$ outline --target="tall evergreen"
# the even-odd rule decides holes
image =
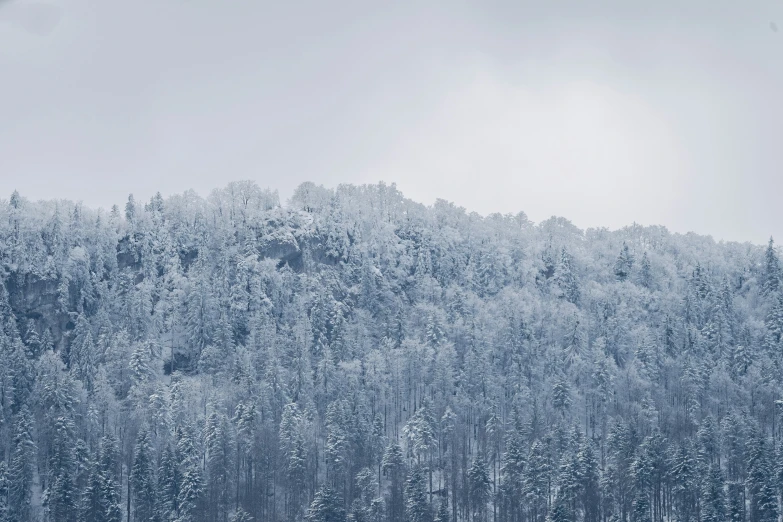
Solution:
[[[131,471],[130,480],[133,497],[133,509],[135,520],[154,521],[157,517],[156,503],[157,499],[157,484],[155,474],[155,457],[148,430],[144,426],[139,432],[134,450],[133,465]]]
[[[570,254],[569,254],[564,247],[561,251],[560,259],[554,274],[556,284],[562,297],[568,301],[575,304],[579,302],[581,293],[579,283],[576,276]]]
[[[204,491],[204,482],[199,452],[195,444],[193,430],[190,425],[185,424],[176,431],[176,455],[180,463],[181,479],[178,490],[177,502],[178,522],[195,522],[202,506]]]
[[[644,252],[642,258],[640,265],[639,274],[639,282],[642,286],[646,288],[651,289],[653,285],[653,276],[652,269],[647,252]]]
[[[445,497],[438,503],[438,507],[434,518],[434,522],[450,522],[450,514],[447,500]]]
[[[408,522],[433,522],[433,517],[432,508],[427,498],[426,481],[424,472],[421,466],[414,466],[409,475],[405,488],[406,507],[405,508],[406,518]]]
[[[404,457],[402,450],[397,442],[393,442],[386,448],[382,462],[382,467],[390,484],[389,488],[388,509],[389,517],[391,521],[403,520],[405,511],[405,503],[404,499],[406,476],[407,475]]]
[[[31,515],[32,491],[36,452],[36,448],[33,438],[33,420],[30,412],[25,405],[17,414],[13,431],[12,449],[7,472],[7,481],[8,515],[10,520],[28,520]]]
[[[49,519],[53,521],[74,522],[78,519],[78,492],[76,486],[77,463],[74,450],[75,446],[74,424],[72,420],[62,415],[54,419],[53,438],[48,465],[49,473],[47,480],[47,488],[44,493],[44,504]]]
[[[468,471],[467,477],[468,479],[469,499],[472,515],[473,522],[484,522],[487,518],[487,505],[490,499],[491,493],[491,480],[488,472],[487,465],[481,453],[478,453],[474,459],[472,464]]]
[[[746,482],[746,486],[748,494],[749,514],[750,520],[756,522],[772,522],[778,520],[778,504],[770,453],[766,439],[761,431],[753,426],[747,444],[748,472]]]
[[[766,295],[770,295],[778,292],[780,286],[781,270],[780,261],[776,251],[773,238],[770,237],[767,248],[765,252],[765,259],[762,288],[762,293]]]
[[[228,514],[231,491],[232,461],[232,450],[233,446],[228,431],[228,423],[224,416],[220,415],[213,411],[208,417],[205,429],[206,468],[207,474],[207,494],[209,509],[214,520],[226,522]]]
[[[163,450],[157,475],[158,479],[158,515],[162,522],[175,521],[179,515],[179,500],[180,490],[182,483],[182,476],[178,459],[177,453],[171,445],[167,445]]]
[[[701,496],[701,522],[717,522],[726,520],[728,515],[723,476],[720,466],[716,463],[708,465],[706,476],[702,478],[703,482]]]
[[[6,522],[9,518],[8,494],[9,486],[6,465],[4,461],[0,459],[0,522]]]
[[[614,274],[619,281],[624,281],[629,277],[634,261],[633,257],[626,242],[623,242],[623,245],[614,265]]]
[[[327,484],[324,484],[317,492],[311,504],[305,517],[306,522],[346,522],[346,513],[343,505],[343,501],[336,490]]]

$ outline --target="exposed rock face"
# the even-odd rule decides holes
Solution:
[[[37,275],[29,273],[23,274],[16,272],[12,272],[5,282],[10,304],[14,313],[18,319],[31,319],[41,323],[44,328],[50,331],[55,342],[59,346],[65,333],[74,327],[68,315],[60,312],[59,308],[59,280],[42,278]]]
[[[57,296],[58,280],[43,279],[33,274],[24,274],[12,273],[6,283],[12,307],[24,317],[34,319],[54,313],[57,306]]]
[[[268,258],[277,259],[280,264],[288,263],[293,265],[301,257],[302,253],[299,243],[294,235],[289,231],[282,231],[278,233],[269,234],[261,238],[259,245],[259,253],[262,258]]]
[[[140,254],[132,243],[129,236],[125,236],[118,241],[117,248],[117,265],[120,270],[127,268],[136,270],[141,267]]]

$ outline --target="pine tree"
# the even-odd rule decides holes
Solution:
[[[154,521],[156,517],[156,497],[157,493],[154,463],[155,459],[149,433],[146,428],[142,428],[138,435],[134,451],[133,464],[130,477],[131,486],[133,494],[133,503],[136,520]]]
[[[730,522],[745,522],[745,497],[744,484],[740,482],[728,482],[728,501],[727,520]]]
[[[577,516],[577,504],[580,494],[580,464],[574,449],[574,441],[565,440],[561,439],[558,443],[564,452],[560,459],[557,481],[557,494],[561,501],[566,505],[569,516]],[[561,436],[566,434],[561,432]]]
[[[697,455],[699,463],[702,473],[706,473],[708,466],[718,461],[720,454],[719,438],[715,422],[711,416],[706,416],[702,422],[696,434],[699,444]]]
[[[570,386],[566,378],[562,377],[557,380],[554,385],[552,391],[552,399],[553,407],[564,417],[572,402],[570,391]]]
[[[192,427],[187,424],[177,429],[176,433],[177,439],[176,453],[181,469],[181,481],[179,487],[177,500],[179,517],[176,522],[195,522],[201,506],[204,490],[204,486],[199,454],[196,450]]]
[[[771,295],[778,292],[780,286],[781,272],[780,262],[775,248],[773,238],[770,238],[765,254],[765,267],[762,286],[762,293],[765,295]]]
[[[447,498],[443,497],[439,502],[437,511],[433,522],[450,522],[450,516]]]
[[[723,420],[721,425],[723,448],[722,455],[728,481],[735,483],[742,479],[745,475],[746,455],[745,430],[745,424],[739,416],[734,413],[729,413]]]
[[[677,514],[678,520],[694,520],[697,512],[698,493],[697,482],[697,463],[689,449],[683,445],[677,451],[674,457],[671,467],[673,490],[673,505]]]
[[[379,487],[378,480],[375,473],[372,469],[365,467],[356,474],[355,481],[356,491],[358,494],[351,507],[351,512],[348,518],[353,522],[369,522],[374,520],[383,514],[382,506],[383,500],[377,496],[379,491]]]
[[[200,505],[203,492],[203,483],[201,471],[197,462],[189,461],[184,465],[184,469],[182,473],[182,481],[178,497],[179,513],[178,522],[193,522],[197,520]]]
[[[335,489],[325,483],[317,492],[304,519],[308,522],[346,522],[346,513],[343,507],[343,501]]]
[[[120,522],[122,518],[121,495],[121,489],[120,478],[118,472],[120,456],[117,439],[112,435],[107,435],[102,438],[99,446],[98,467],[98,471],[100,475],[100,487],[101,491],[100,496],[104,514],[104,520],[107,522]]]
[[[501,470],[501,483],[499,491],[499,496],[501,500],[501,517],[506,516],[511,520],[515,520],[520,515],[519,511],[521,506],[519,500],[523,498],[524,490],[525,469],[527,462],[526,446],[519,429],[514,429],[509,436],[506,443],[506,451],[503,456]]]
[[[386,449],[382,461],[382,467],[385,474],[389,477],[390,487],[390,494],[388,503],[390,520],[394,521],[401,520],[404,516],[404,492],[405,478],[406,474],[404,456],[401,448],[396,442],[392,442]]]
[[[469,500],[470,505],[474,522],[484,522],[486,519],[487,505],[491,496],[491,481],[484,458],[478,453],[468,471],[467,478],[468,478]]]
[[[283,459],[283,466],[287,487],[286,493],[290,498],[288,503],[289,509],[289,517],[294,518],[301,508],[300,500],[306,486],[308,454],[306,443],[306,420],[300,411],[296,403],[289,403],[284,408],[279,430],[280,452]]]
[[[32,418],[29,410],[24,406],[17,415],[14,428],[13,445],[7,472],[8,486],[8,512],[10,520],[28,520],[30,516],[34,467],[35,463],[36,449],[33,439],[32,428]]]
[[[564,247],[561,251],[560,260],[555,271],[554,278],[556,284],[562,296],[568,301],[575,304],[579,302],[580,296],[580,289],[572,264],[572,259]]]
[[[102,503],[101,492],[102,482],[98,464],[94,463],[90,472],[87,485],[84,491],[81,504],[81,512],[80,519],[86,522],[100,522],[104,519],[105,513]]]
[[[709,465],[706,476],[703,480],[701,496],[701,522],[720,522],[725,520],[728,514],[727,509],[723,475],[718,464],[713,463]]]
[[[537,520],[546,515],[550,497],[552,478],[552,467],[549,459],[546,445],[537,439],[531,446],[527,460],[527,468],[524,480],[524,487],[525,495],[533,520]]]
[[[73,421],[63,416],[59,416],[54,420],[52,445],[50,449],[49,468],[49,476],[47,482],[47,489],[44,494],[44,503],[48,515],[51,520],[66,522],[75,522],[78,516],[77,503],[78,493],[76,489],[76,479],[77,465],[74,451],[75,441]]]
[[[767,333],[764,339],[765,346],[772,354],[776,354],[780,352],[780,346],[783,341],[783,293],[777,297],[774,304],[767,315],[765,325],[767,329]]]
[[[582,509],[584,514],[583,518],[584,522],[598,522],[600,517],[600,485],[599,464],[591,441],[585,438],[580,447],[577,456],[579,471],[579,476],[581,500]]]
[[[409,447],[420,463],[422,457],[427,455],[435,445],[436,441],[435,436],[435,421],[430,411],[428,402],[424,401],[404,427],[403,432],[407,439]]]
[[[571,522],[575,519],[575,515],[571,510],[569,502],[560,495],[557,495],[554,501],[551,511],[547,514],[546,521],[549,522]]]
[[[159,518],[165,522],[176,520],[179,514],[179,496],[182,479],[179,464],[175,450],[170,446],[166,446],[162,453],[160,464],[158,470],[158,510]]]
[[[619,281],[625,281],[630,274],[634,261],[629,249],[627,243],[623,242],[623,245],[614,266],[614,274]]]
[[[92,390],[93,381],[95,376],[96,366],[96,350],[92,334],[91,327],[84,314],[80,314],[77,319],[69,354],[69,366],[77,378],[82,381],[88,390]]]
[[[415,466],[409,476],[405,487],[406,507],[405,511],[408,522],[432,522],[433,516],[431,507],[427,499],[426,482],[423,470],[421,466]]]
[[[137,212],[137,208],[133,194],[129,194],[128,199],[125,206],[125,217],[127,221],[131,225],[135,223],[136,216]]]
[[[0,355],[3,359],[5,373],[7,377],[3,379],[6,389],[4,395],[6,395],[10,406],[11,413],[17,413],[28,401],[33,389],[35,377],[33,364],[28,360],[24,352],[24,347],[15,331],[11,331],[11,336],[6,338],[7,342],[3,343],[0,337]]]
[[[34,360],[38,358],[44,349],[44,346],[36,328],[35,323],[31,318],[27,322],[24,342],[27,348],[27,355],[29,359]]]
[[[634,495],[632,517],[633,522],[652,522],[650,503],[647,492],[641,490],[637,490]]]
[[[324,450],[328,473],[330,479],[335,486],[345,480],[348,469],[348,464],[350,445],[350,435],[348,427],[348,422],[345,403],[339,399],[329,404],[326,415],[325,424],[327,433],[325,449]]]
[[[0,522],[5,522],[9,520],[8,497],[9,484],[7,474],[6,465],[4,461],[0,459]]]
[[[232,464],[231,443],[228,431],[228,423],[224,416],[213,410],[208,417],[204,435],[206,451],[207,490],[210,508],[216,520],[226,520],[229,506],[230,484]]]
[[[769,452],[765,438],[758,428],[752,427],[747,449],[748,467],[748,473],[746,481],[749,502],[750,520],[756,522],[776,522],[778,518],[778,512],[777,495],[773,483],[773,475]]]
[[[652,288],[653,283],[653,279],[652,270],[647,253],[648,252],[644,252],[641,262],[639,276],[639,281],[642,286],[649,289]]]

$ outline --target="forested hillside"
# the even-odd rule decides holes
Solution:
[[[778,522],[783,488],[783,287],[775,246],[715,242],[707,236],[673,234],[661,227],[581,230],[562,217],[532,224],[524,214],[479,216],[441,200],[429,207],[405,199],[394,185],[344,186],[331,190],[304,183],[288,203],[248,182],[237,182],[203,199],[191,192],[97,211],[69,201],[32,202],[15,193],[0,205],[0,521],[244,521],[381,522],[700,521]]]

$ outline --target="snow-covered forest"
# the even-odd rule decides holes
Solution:
[[[529,522],[778,521],[783,490],[783,290],[776,246],[716,242],[707,236],[672,234],[662,227],[581,230],[559,216],[534,225],[524,214],[479,216],[442,200],[429,207],[406,199],[394,185],[340,186],[333,190],[305,183],[288,202],[250,182],[235,182],[203,199],[192,192],[96,210],[68,201],[33,202],[15,193],[0,205],[0,521],[96,521]]]

